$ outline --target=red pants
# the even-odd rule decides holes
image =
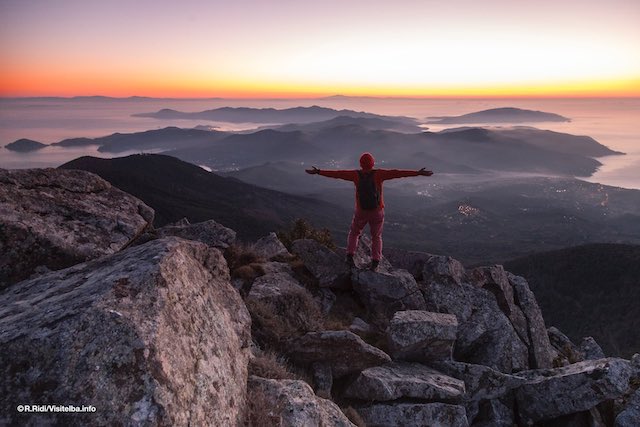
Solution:
[[[353,217],[348,237],[347,248],[347,254],[354,254],[357,248],[360,235],[365,226],[369,223],[372,241],[372,252],[371,256],[373,260],[380,260],[382,257],[382,233],[384,221],[384,209],[374,210],[362,210],[356,208]]]

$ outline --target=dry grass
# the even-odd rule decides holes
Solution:
[[[265,262],[265,260],[258,255],[252,248],[250,245],[239,243],[235,243],[227,248],[224,253],[225,258],[231,272],[243,266],[252,264]]]
[[[317,241],[321,244],[333,250],[336,246],[329,230],[327,229],[315,229],[310,223],[303,219],[296,219],[288,229],[279,231],[277,235],[279,239],[285,246],[289,250],[291,250],[291,246],[294,241],[300,239],[312,239]]]
[[[254,375],[265,378],[278,379],[297,379],[296,375],[292,373],[285,358],[272,351],[266,351],[252,358],[249,364],[249,375]]]

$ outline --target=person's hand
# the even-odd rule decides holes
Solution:
[[[321,170],[314,166],[313,165],[311,169],[306,169],[305,171],[309,174],[319,174]]]
[[[419,175],[424,176],[429,176],[433,175],[433,172],[431,171],[426,170],[425,168],[421,168],[418,172]]]

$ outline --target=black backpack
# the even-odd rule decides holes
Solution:
[[[362,171],[358,171],[359,179],[357,189],[358,198],[360,203],[360,208],[364,210],[374,210],[378,208],[380,204],[380,194],[376,186],[374,176],[374,171],[367,173],[363,173]]]

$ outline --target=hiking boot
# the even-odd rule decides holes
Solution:
[[[347,254],[346,259],[346,264],[351,268],[355,267],[355,264],[354,259],[352,254]]]
[[[379,265],[379,260],[372,260],[371,267],[370,266],[371,271],[376,271]]]

